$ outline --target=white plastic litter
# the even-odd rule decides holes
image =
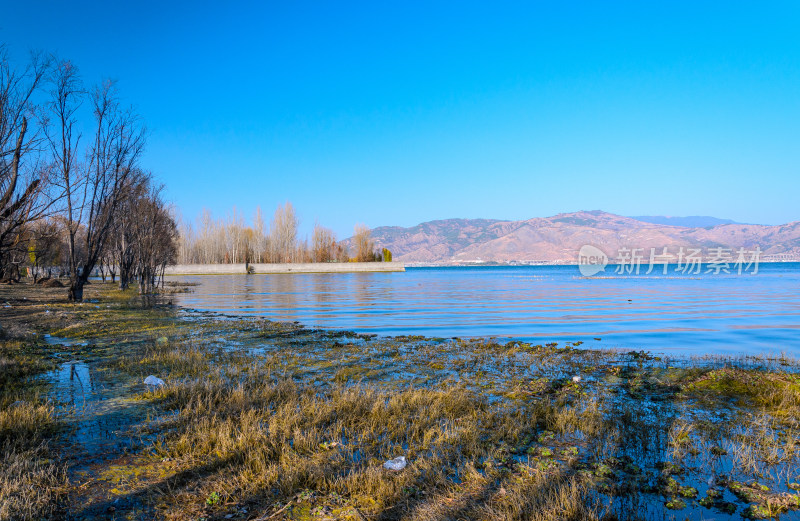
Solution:
[[[144,379],[144,383],[147,385],[159,387],[160,386],[164,386],[165,382],[161,379],[152,375],[149,376]]]
[[[383,466],[386,470],[399,471],[405,468],[407,464],[406,458],[403,456],[399,456],[384,463]]]
[[[579,383],[581,381],[581,377],[579,376],[574,376],[573,375],[572,380],[575,383]]]

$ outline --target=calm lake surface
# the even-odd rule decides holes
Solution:
[[[409,268],[403,273],[303,274],[279,275],[223,275],[167,277],[171,280],[198,283],[192,293],[175,295],[176,303],[189,308],[220,312],[231,315],[259,316],[280,321],[298,321],[307,326],[343,329],[382,335],[422,335],[434,337],[500,337],[529,340],[538,343],[583,341],[585,347],[611,347],[688,355],[782,353],[800,357],[800,263],[760,264],[757,274],[661,275],[659,267],[649,276],[615,275],[611,265],[601,278],[582,278],[576,266]]]

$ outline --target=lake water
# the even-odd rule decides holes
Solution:
[[[298,321],[307,326],[343,329],[382,335],[422,335],[434,337],[499,337],[529,340],[537,343],[582,341],[586,347],[608,347],[680,354],[727,354],[786,353],[800,358],[800,263],[760,264],[757,274],[662,275],[658,269],[646,276],[614,275],[612,265],[601,278],[582,278],[576,266],[409,268],[403,273],[180,276],[167,279],[198,283],[192,293],[175,295],[178,304],[190,308],[285,321]]]

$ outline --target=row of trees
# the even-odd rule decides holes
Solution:
[[[69,276],[69,298],[74,301],[82,301],[84,285],[97,266],[105,264],[119,271],[120,284],[124,287],[137,278],[141,291],[150,291],[158,275],[167,264],[176,260],[177,227],[161,197],[161,190],[139,164],[146,140],[146,129],[133,109],[122,105],[114,82],[108,80],[90,89],[85,86],[75,65],[48,55],[34,54],[23,68],[15,68],[5,47],[0,46],[0,274],[4,278],[18,278],[22,267],[31,266],[35,269],[57,267]]]
[[[353,237],[348,241],[338,241],[334,231],[317,223],[314,228],[310,239],[300,239],[298,231],[299,221],[293,206],[289,201],[277,208],[267,228],[260,208],[256,209],[251,226],[246,225],[242,214],[234,209],[228,219],[214,219],[210,211],[204,210],[195,224],[185,223],[181,224],[178,251],[178,262],[182,264],[249,263],[343,262],[354,261],[365,262],[391,260],[391,253],[387,250],[377,251],[368,228],[361,225],[356,226]]]
[[[127,184],[117,212],[112,220],[112,227],[104,256],[101,261],[101,269],[107,270],[113,279],[118,270],[120,289],[126,289],[135,279],[138,283],[140,292],[147,293],[153,292],[156,280],[163,277],[165,266],[176,263],[178,234],[177,226],[162,197],[163,186],[158,186],[153,183],[150,176],[141,172],[136,172]]]
[[[203,212],[195,226],[184,224],[179,231],[162,196],[162,188],[139,166],[146,140],[146,130],[138,114],[120,101],[115,83],[109,80],[87,89],[75,64],[49,55],[34,54],[22,69],[13,66],[6,48],[0,44],[0,279],[18,279],[24,268],[31,267],[35,275],[55,272],[69,277],[69,299],[82,301],[84,284],[98,268],[118,280],[122,289],[137,281],[141,292],[149,292],[170,263],[336,262],[392,260],[389,250],[377,251],[366,226],[357,226],[350,241],[338,241],[333,231],[317,224],[310,239],[299,239],[297,214],[290,202],[278,207],[268,228],[259,209],[248,227],[236,210],[227,221],[213,219],[209,211]]]

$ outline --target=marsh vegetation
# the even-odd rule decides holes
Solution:
[[[346,331],[310,330],[299,325],[188,311],[99,284],[90,284],[84,305],[67,304],[61,290],[18,285],[2,288],[2,324],[0,417],[2,518],[235,519],[479,519],[590,520],[791,518],[800,509],[800,362],[786,356],[667,358],[636,352],[584,350],[579,343],[538,345],[521,342],[362,335]],[[382,463],[402,454],[409,464],[397,472],[384,469]],[[164,387],[147,387],[141,382],[151,373],[167,381]]]

